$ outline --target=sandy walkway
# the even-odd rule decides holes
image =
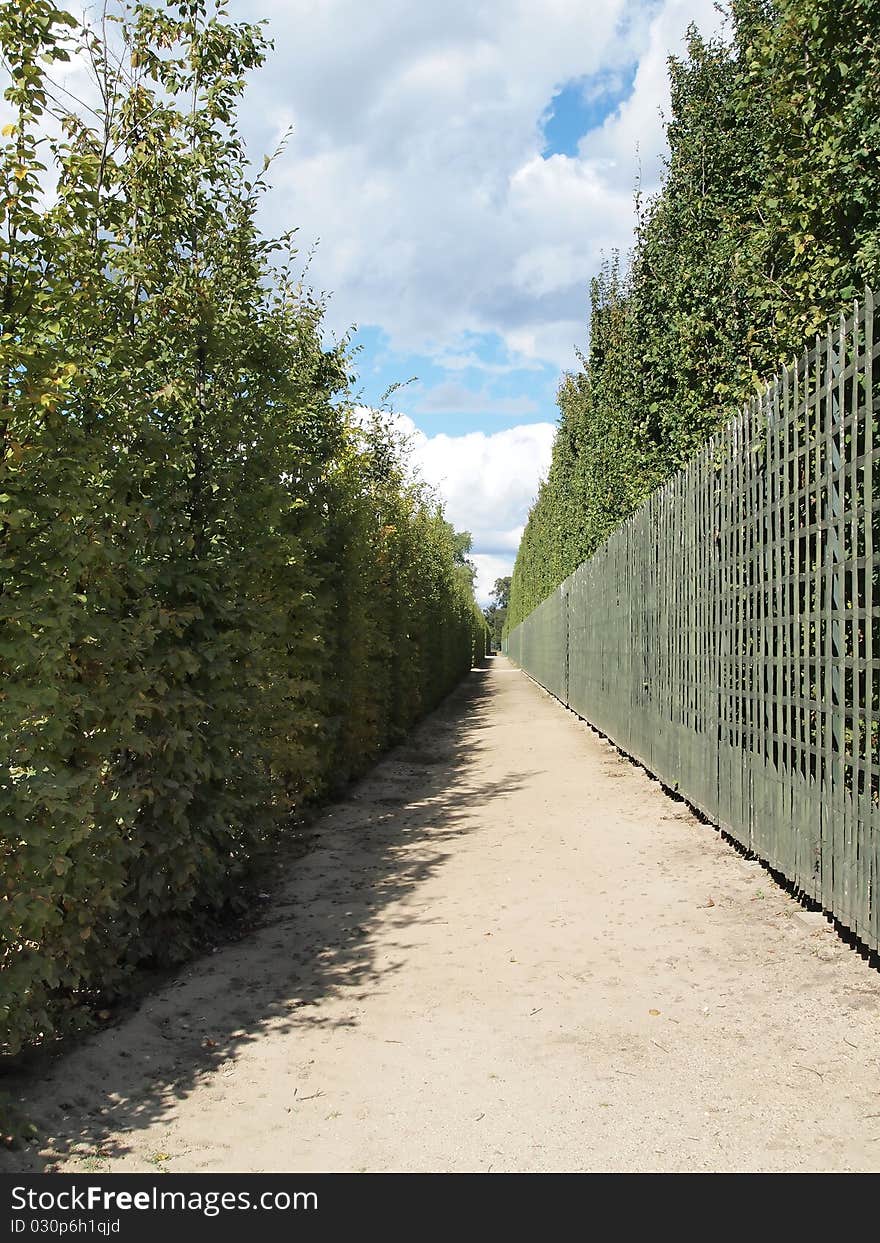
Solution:
[[[814,925],[757,863],[745,860],[502,658],[473,676],[418,733],[318,822],[316,848],[294,867],[264,928],[190,967],[124,1023],[86,1042],[25,1091],[47,1137],[43,1155],[5,1154],[5,1168],[201,1171],[444,1170],[880,1170],[880,975],[829,931]]]

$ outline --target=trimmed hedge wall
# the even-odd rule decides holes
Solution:
[[[233,120],[246,73],[264,58],[261,28],[231,23],[202,3],[118,5],[111,43],[43,0],[0,2],[0,38],[12,77],[5,96],[16,118],[3,129],[0,302],[0,736],[0,1023],[7,1053],[81,1019],[95,993],[119,990],[137,963],[172,963],[189,955],[213,922],[240,904],[251,860],[284,832],[294,810],[360,773],[442,697],[485,651],[486,631],[454,533],[431,495],[409,479],[402,451],[376,417],[365,429],[353,415],[346,346],[322,346],[322,306],[298,280],[288,241],[265,241],[254,224],[264,175],[252,172]],[[59,62],[87,44],[98,84],[95,115],[56,104],[48,81]]]

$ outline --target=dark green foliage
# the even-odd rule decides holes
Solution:
[[[265,44],[259,27],[233,24],[200,0],[164,5],[119,3],[110,38],[76,24],[46,0],[6,0],[0,4],[0,36],[17,120],[3,132],[0,154],[0,439],[0,694],[1,1040],[8,1051],[66,1028],[96,990],[118,990],[135,964],[185,958],[216,919],[239,905],[253,859],[283,832],[293,810],[357,774],[439,699],[485,650],[485,630],[452,530],[433,501],[404,475],[398,448],[381,427],[359,428],[350,410],[346,348],[321,346],[322,308],[292,275],[288,244],[261,239],[253,218],[264,181],[250,171],[233,119],[246,72],[261,64]],[[52,84],[53,65],[75,47],[89,57],[98,87],[95,112],[72,113]]]
[[[615,262],[593,283],[589,353],[580,372],[564,377],[559,394],[560,420],[551,469],[530,515],[513,576],[508,627],[514,626],[557,586],[656,486],[678,469],[759,384],[810,344],[814,335],[866,286],[880,283],[880,45],[876,0],[731,0],[726,38],[706,41],[692,28],[685,58],[669,60],[672,107],[668,128],[670,155],[662,190],[642,213],[630,270],[622,277]]]
[[[496,579],[491,594],[493,601],[499,609],[506,609],[509,605],[509,601],[511,582],[511,576],[507,576]]]
[[[500,649],[508,611],[511,581],[511,577],[508,576],[496,579],[490,596],[492,601],[483,611],[491,641],[495,648]]]

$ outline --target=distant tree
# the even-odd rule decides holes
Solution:
[[[468,555],[472,551],[473,539],[471,532],[467,531],[457,531],[453,530],[453,559],[455,564],[462,567],[467,573],[471,586],[476,576],[476,566]]]
[[[496,578],[495,583],[490,595],[498,609],[502,609],[506,610],[509,604],[510,591],[512,579],[511,576]]]
[[[493,646],[499,648],[507,615],[511,581],[510,577],[497,578],[490,594],[491,603],[482,611],[488,625]]]
[[[473,539],[471,532],[467,531],[454,531],[454,558],[458,564],[464,564],[468,562],[468,554],[472,551]]]

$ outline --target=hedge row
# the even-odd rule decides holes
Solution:
[[[135,965],[183,960],[217,919],[241,903],[250,862],[283,832],[295,808],[355,776],[441,698],[485,650],[485,627],[455,535],[435,501],[408,478],[402,452],[376,418],[364,428],[352,414],[346,346],[322,346],[322,305],[297,281],[288,240],[265,241],[254,224],[264,176],[251,170],[233,118],[246,73],[260,64],[266,48],[260,28],[232,23],[199,0],[172,5],[118,4],[110,33],[82,28],[47,0],[0,2],[0,39],[10,73],[2,148],[0,315],[0,735],[0,1015],[6,1052],[65,1029],[98,993],[120,989]],[[74,111],[52,78],[71,54],[93,67],[93,110]]]

